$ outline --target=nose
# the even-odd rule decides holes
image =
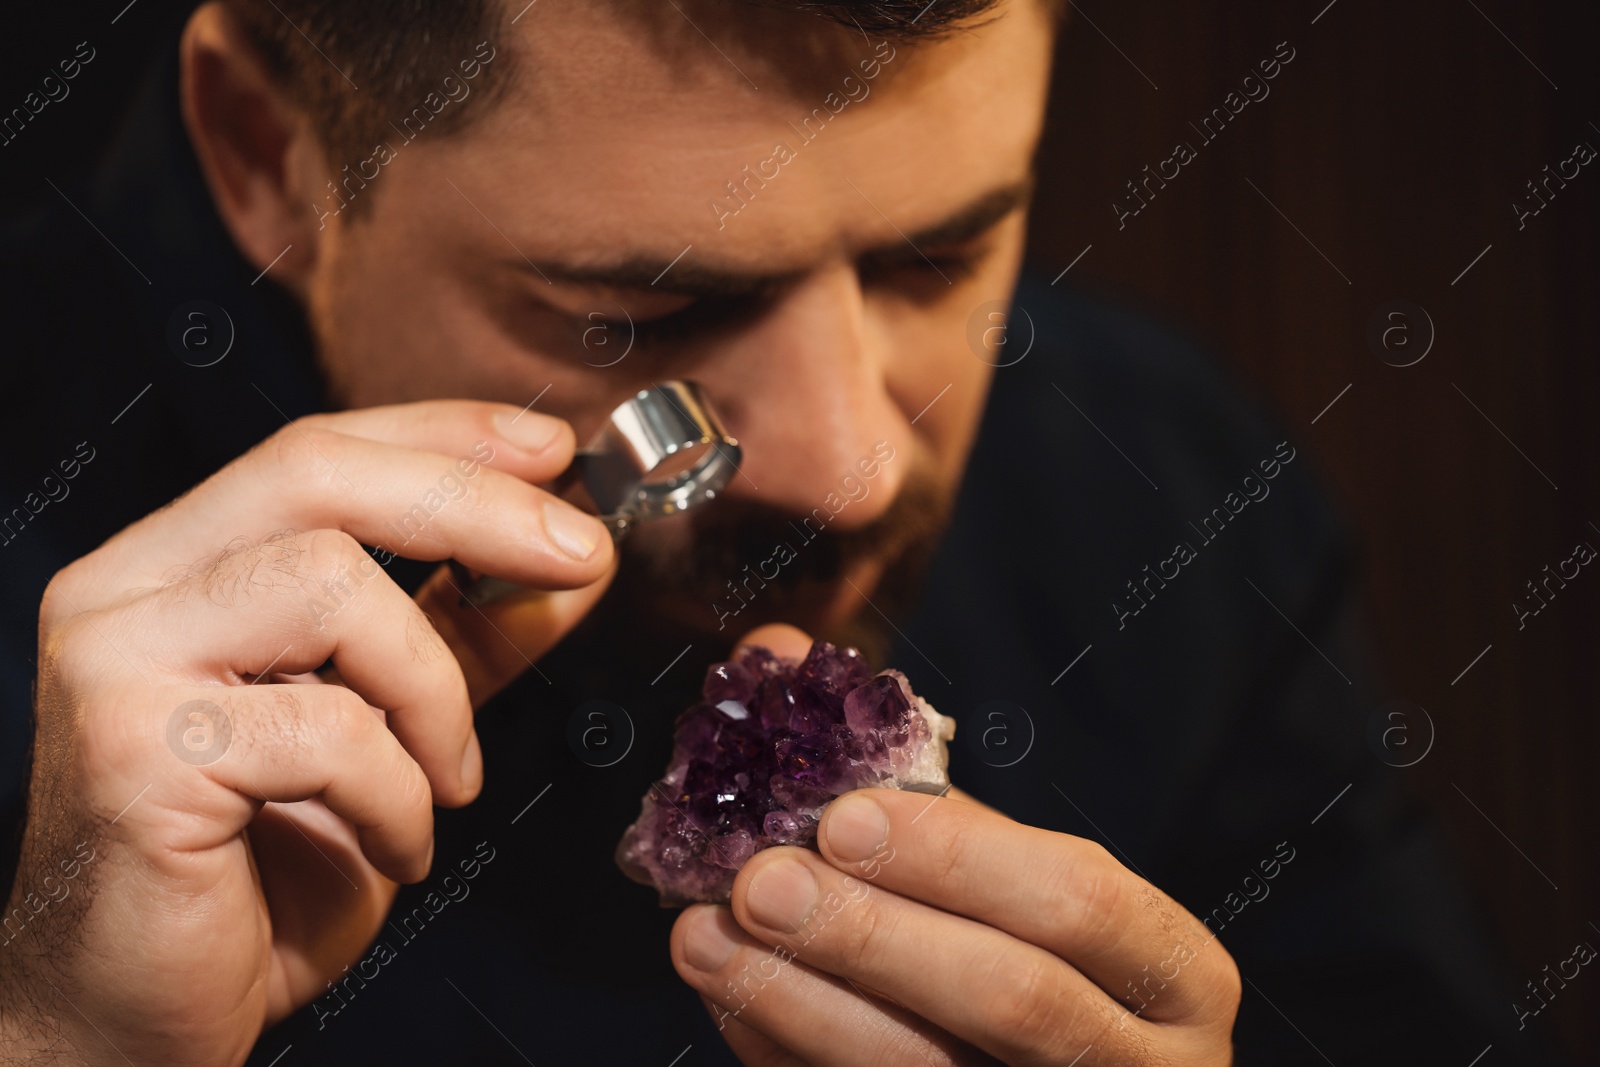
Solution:
[[[744,448],[744,464],[725,492],[800,517],[809,515],[837,530],[858,529],[882,516],[899,491],[911,463],[909,423],[889,391],[886,325],[870,317],[854,267],[841,265],[817,270],[781,294],[704,369],[702,380],[728,427]]]

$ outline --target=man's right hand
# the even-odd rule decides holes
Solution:
[[[172,504],[138,522],[54,577],[40,607],[34,764],[25,842],[0,941],[0,1058],[8,1062],[239,1064],[263,1029],[311,999],[367,946],[386,917],[396,886],[426,876],[433,852],[432,805],[461,806],[479,793],[483,773],[472,710],[552,647],[598,600],[615,569],[611,539],[601,524],[529,483],[550,481],[571,462],[575,440],[568,424],[506,404],[440,401],[308,417],[294,422]],[[541,591],[464,609],[448,569],[441,566],[413,601],[376,565],[363,543],[422,560],[451,560]]]

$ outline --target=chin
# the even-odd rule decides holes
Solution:
[[[726,613],[720,616],[713,605],[717,598],[698,593],[657,593],[638,605],[638,617],[651,619],[655,627],[668,628],[688,639],[703,637],[711,641],[725,640],[730,643],[746,632],[768,623],[786,623],[812,634],[820,634],[849,623],[854,614],[840,609],[841,593],[854,597],[849,585],[841,582],[807,590],[805,594],[774,597],[765,603],[757,598],[734,610],[726,593],[722,599]]]

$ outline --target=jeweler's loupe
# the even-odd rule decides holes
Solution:
[[[600,519],[611,532],[614,541],[620,542],[637,524],[676,514],[715,499],[735,474],[743,455],[738,440],[727,434],[699,385],[690,381],[666,381],[642,390],[617,407],[589,443],[577,451],[572,465],[558,482],[581,481]],[[482,605],[523,588],[512,583],[485,576],[464,587],[463,602]]]

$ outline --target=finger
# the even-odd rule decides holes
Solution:
[[[201,763],[169,761],[148,804],[131,805],[124,816],[131,825],[158,818],[160,809],[190,813],[194,818],[156,825],[175,861],[186,853],[222,847],[235,838],[264,803],[291,804],[319,797],[329,811],[352,826],[362,853],[381,874],[400,882],[418,882],[429,870],[433,847],[432,795],[425,774],[359,695],[343,686],[311,684],[184,687],[173,707],[191,709],[192,730],[204,730]],[[169,718],[163,714],[157,727],[165,736]]]
[[[876,1065],[953,1065],[971,1063],[972,1050],[933,1024],[795,960],[790,952],[763,944],[741,929],[724,906],[697,906],[687,910],[674,925],[670,943],[673,962],[681,977],[710,1001],[712,1017],[726,1036],[730,1025],[742,1025],[768,1043],[749,1042],[768,1054],[772,1044],[817,1067]]]
[[[973,920],[944,912],[845,874],[810,850],[781,846],[759,852],[741,871],[733,889],[732,908],[739,925],[760,941],[791,950],[800,961],[826,973],[878,990],[905,1008],[1005,1062],[1018,1065],[1068,1062],[1093,1043],[1103,1062],[1133,1062],[1152,1029],[1052,953]]]
[[[307,416],[299,424],[321,427],[343,434],[393,445],[454,456],[468,456],[481,441],[493,444],[493,455],[485,463],[530,481],[541,481],[554,477],[570,464],[575,448],[573,429],[565,420],[508,404],[480,401],[447,399],[371,407]]]
[[[757,646],[764,647],[781,659],[802,659],[808,654],[813,642],[811,637],[797,627],[780,623],[771,623],[754,628],[743,635],[738,641],[735,652],[747,646]]]
[[[808,1063],[753,1028],[733,1017],[703,993],[700,998],[713,1019],[724,1016],[719,1033],[744,1067],[812,1067]]]
[[[429,560],[457,559],[471,568],[521,584],[549,588],[576,588],[600,578],[614,552],[609,534],[595,518],[527,482],[526,478],[555,476],[570,456],[554,451],[525,461],[516,475],[487,466],[485,457],[499,457],[513,446],[502,439],[480,442],[482,449],[454,454],[427,452],[343,434],[319,425],[291,425],[172,504],[131,526],[82,563],[68,569],[79,602],[137,585],[156,585],[235,538],[254,540],[281,529],[339,529],[360,541],[409,558]]]
[[[207,572],[150,597],[150,607],[138,613],[139,631],[126,639],[154,662],[183,662],[209,677],[230,680],[313,670],[331,659],[343,684],[360,694],[366,703],[381,709],[389,728],[425,772],[440,803],[457,807],[473,798],[481,785],[481,763],[474,739],[472,711],[462,670],[423,612],[352,538],[338,531],[324,530],[296,537],[281,537],[231,551]]]
[[[453,653],[466,680],[471,706],[479,707],[514,678],[530,668],[596,606],[616,574],[616,556],[599,580],[577,589],[549,591],[531,589],[482,605],[462,604],[462,590],[448,567],[441,567],[418,592],[416,600]]]
[[[866,789],[843,795],[827,807],[819,825],[819,847],[830,862],[889,890],[991,926],[1056,954],[1150,1021],[1172,1021],[1206,1013],[1219,1003],[1218,992],[1230,984],[1231,959],[1209,931],[1171,898],[1118,863],[1103,847],[1087,840],[1023,825],[983,807],[892,790]]]
[[[297,803],[265,805],[247,827],[247,838],[261,892],[270,914],[276,968],[270,981],[269,1016],[280,1017],[290,1009],[293,990],[314,990],[351,960],[359,959],[371,944],[372,931],[380,927],[396,896],[397,884],[377,872],[363,857],[353,828],[316,799]],[[339,900],[341,907],[329,908],[329,900]]]
[[[963,790],[952,785],[939,795],[966,803],[976,805],[997,814],[1003,814],[988,804],[967,793]]]
[[[573,590],[530,589],[481,605],[463,604],[463,590],[449,570],[441,569],[417,592],[416,599],[457,658],[466,677],[472,706],[479,707],[518,675],[529,669],[595,606],[616,574],[617,554],[597,580]],[[497,450],[487,464],[528,481],[545,481],[570,465],[576,444],[569,422],[523,408],[473,401],[445,401],[383,406],[312,417],[338,432],[385,443],[450,454],[497,436],[514,446]]]

